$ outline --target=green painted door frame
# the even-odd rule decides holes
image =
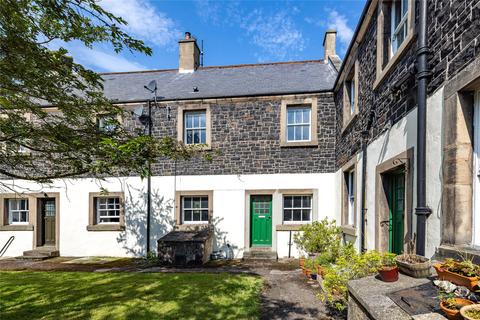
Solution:
[[[405,210],[405,176],[403,171],[389,175],[389,247],[389,251],[396,254],[401,254],[404,249],[404,232]]]
[[[252,195],[250,198],[251,226],[251,246],[264,246],[268,247],[272,245],[272,195]]]

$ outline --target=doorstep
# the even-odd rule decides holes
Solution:
[[[355,280],[349,281],[348,286],[349,297],[348,302],[348,319],[353,319],[357,320],[362,319],[389,320],[403,320],[416,319],[420,320],[427,319],[446,319],[441,314],[435,313],[430,313],[411,316],[396,304],[388,295],[397,291],[412,288],[426,284],[432,281],[424,278],[420,279],[413,278],[399,273],[399,281],[389,283],[381,281],[374,276],[371,276]]]

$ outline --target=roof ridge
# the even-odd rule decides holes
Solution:
[[[325,60],[321,59],[316,60],[311,60],[289,61],[276,62],[260,63],[242,64],[232,65],[214,66],[200,67],[201,70],[210,69],[226,69],[231,68],[254,67],[260,66],[277,65],[297,64],[308,63],[321,63],[325,64]],[[170,72],[179,70],[177,69],[154,69],[152,70],[126,71],[122,72],[101,72],[97,74],[102,75],[106,75],[125,74],[143,73],[166,72]]]

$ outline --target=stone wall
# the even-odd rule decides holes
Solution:
[[[373,140],[390,126],[396,123],[416,106],[416,80],[414,75],[406,76],[409,70],[413,70],[416,58],[416,38],[414,37],[409,47],[403,52],[401,57],[379,85],[374,90],[374,83],[376,79],[377,23],[377,18],[375,14],[370,21],[362,41],[359,45],[357,52],[359,71],[359,113],[346,130],[342,131],[343,115],[343,91],[341,86],[335,92],[335,96],[337,115],[337,167],[340,167],[361,149],[361,137],[360,133],[367,125],[370,115],[373,114],[373,125],[369,135],[369,141]],[[480,1],[462,1],[438,0],[428,2],[428,37],[431,53],[429,57],[429,66],[432,72],[428,90],[429,96],[449,79],[465,68],[474,58],[480,56]],[[418,22],[418,7],[416,20]]]
[[[318,173],[333,172],[335,168],[335,109],[332,93],[323,93],[316,95],[299,95],[294,98],[316,98],[318,102],[317,126],[318,145],[303,147],[288,147],[280,146],[280,112],[281,102],[284,97],[261,97],[222,99],[206,101],[186,102],[179,102],[164,104],[153,110],[153,133],[155,137],[171,136],[177,137],[177,108],[181,105],[202,104],[209,103],[211,111],[211,135],[213,159],[211,162],[198,158],[176,162],[176,175],[261,174],[292,173]],[[154,175],[173,175],[175,171],[175,162],[167,160],[163,160],[153,165]],[[166,105],[170,106],[171,120],[167,120],[167,110]]]

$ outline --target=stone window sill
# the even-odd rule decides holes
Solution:
[[[32,231],[34,230],[34,226],[29,224],[24,224],[26,225],[8,225],[0,226],[0,231]]]
[[[355,227],[351,225],[342,225],[341,228],[343,233],[352,236],[357,236],[357,231],[356,227]]]
[[[318,142],[316,141],[303,141],[299,142],[283,142],[279,145],[283,148],[294,147],[318,147]]]
[[[124,225],[116,224],[97,224],[95,225],[88,225],[87,227],[87,231],[121,231],[125,230],[125,226]]]
[[[351,113],[348,117],[348,119],[343,126],[341,131],[342,135],[354,122],[354,119],[356,119],[358,114],[358,112],[356,112],[352,115]]]
[[[276,231],[299,231],[304,224],[281,224],[276,226]]]

